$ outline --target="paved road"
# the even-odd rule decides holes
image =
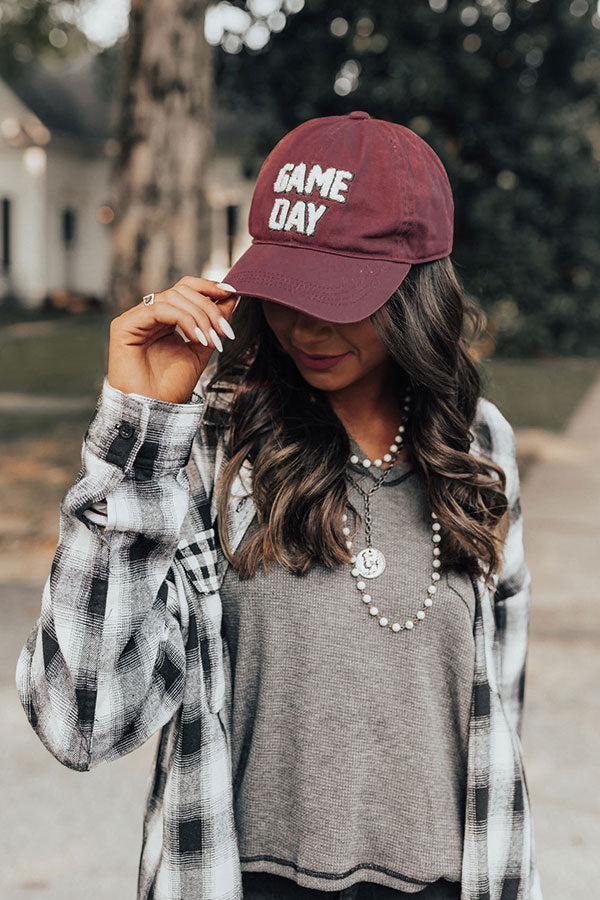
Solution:
[[[523,736],[523,749],[535,823],[541,881],[545,900],[577,900],[599,896],[600,876],[600,714],[600,594],[596,575],[600,550],[600,378],[592,386],[571,419],[563,438],[557,438],[548,446],[545,459],[532,465],[522,489],[525,552],[532,575],[532,601]]]
[[[532,574],[532,606],[523,735],[523,747],[535,824],[539,864],[545,900],[579,900],[597,895],[600,876],[599,754],[600,610],[595,564],[600,551],[598,510],[600,497],[600,379],[591,387],[564,434],[545,437],[528,430],[516,433],[520,449],[529,453],[531,441],[545,441],[541,459],[528,468],[522,491],[526,554]],[[46,564],[32,567],[33,577],[4,582],[1,594],[3,627],[0,631],[0,699],[5,738],[2,742],[0,840],[4,859],[0,868],[0,895],[7,900],[77,900],[84,896],[99,900],[134,900],[141,835],[142,811],[157,737],[133,754],[84,774],[61,767],[42,746],[25,719],[14,688],[14,665],[23,642],[38,613]]]

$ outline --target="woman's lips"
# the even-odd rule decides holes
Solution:
[[[296,348],[294,348],[294,352],[299,362],[308,368],[317,369],[327,369],[333,366],[348,354],[346,353],[334,356],[315,357],[311,356]]]

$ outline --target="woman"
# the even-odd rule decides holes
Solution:
[[[480,396],[480,377],[468,351],[467,321],[480,330],[480,314],[465,300],[451,263],[453,204],[447,174],[433,150],[410,129],[357,112],[307,121],[280,140],[260,169],[248,220],[253,242],[220,284],[189,275],[123,313],[111,322],[108,373],[82,448],[83,468],[61,502],[61,536],[42,602],[42,613],[18,659],[17,686],[27,717],[45,745],[62,764],[82,771],[130,752],[162,728],[148,797],[137,898],[233,900],[237,898],[436,898],[541,900],[531,814],[520,745],[530,579],[523,552],[514,431],[494,404]],[[207,363],[217,349],[216,371]]]

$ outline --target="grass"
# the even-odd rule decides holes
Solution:
[[[576,407],[593,381],[600,373],[600,359],[584,357],[567,357],[539,359],[491,359],[483,361],[481,368],[484,380],[484,396],[493,401],[515,428],[534,427],[560,431],[566,427]]]
[[[107,351],[110,319],[99,315],[84,315],[48,325],[55,330],[42,334],[20,337],[0,333],[0,390],[40,394],[69,396],[92,395],[98,392],[107,363]]]
[[[73,442],[79,435],[79,442],[83,439],[85,431],[94,410],[93,402],[87,411],[79,411],[39,413],[32,414],[25,412],[8,412],[0,411],[0,445],[29,438],[34,439],[44,437],[62,445]]]

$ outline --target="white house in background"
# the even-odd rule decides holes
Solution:
[[[114,215],[110,206],[109,179],[114,145],[114,109],[97,88],[94,55],[86,55],[49,69],[32,65],[26,83],[10,86],[0,78],[0,300],[11,294],[33,308],[40,305],[49,293],[64,290],[104,299],[110,260],[110,223]],[[215,146],[206,181],[212,220],[212,246],[210,258],[200,275],[220,280],[232,264],[250,244],[247,223],[254,178],[243,173],[241,136],[248,135],[247,122],[240,122],[240,117],[217,111]]]

